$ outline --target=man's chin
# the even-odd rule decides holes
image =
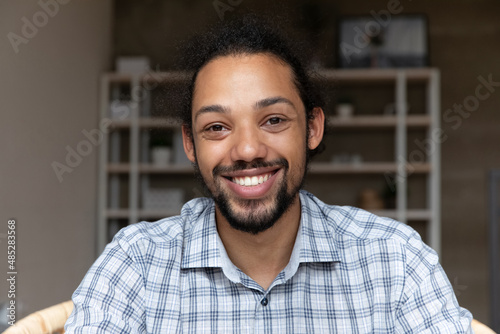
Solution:
[[[219,197],[219,200],[216,200],[217,204],[223,201],[225,205],[229,208],[232,214],[237,217],[243,219],[250,217],[258,218],[259,217],[265,217],[267,212],[273,211],[277,204],[276,195],[270,195],[262,198],[258,198],[252,199],[236,197],[226,196]]]
[[[284,188],[275,195],[266,197],[262,199],[236,199],[223,196],[215,197],[214,199],[219,210],[226,219],[230,226],[237,230],[254,234],[257,234],[271,228],[277,222],[293,203],[295,196],[288,194]]]
[[[262,215],[258,213],[253,212],[252,214],[239,213],[235,213],[228,215],[224,215],[227,221],[232,228],[239,231],[256,235],[269,229],[274,226],[277,220],[273,218],[269,215]]]

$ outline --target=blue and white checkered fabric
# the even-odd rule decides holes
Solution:
[[[75,308],[66,325],[66,333],[342,333],[469,333],[472,315],[466,310],[459,307],[451,286],[434,252],[422,242],[418,234],[407,226],[394,220],[378,217],[359,209],[326,205],[309,193],[302,190],[300,196],[302,213],[300,226],[290,262],[266,291],[231,263],[217,233],[214,202],[209,199],[195,199],[185,205],[180,216],[164,219],[154,223],[141,223],[130,226],[120,231],[91,268],[73,296]]]

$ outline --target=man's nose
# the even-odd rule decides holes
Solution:
[[[241,126],[236,129],[233,139],[234,140],[232,149],[230,155],[232,161],[243,161],[250,162],[256,159],[264,159],[267,153],[267,147],[262,139],[262,135],[259,131],[258,127],[248,126]]]

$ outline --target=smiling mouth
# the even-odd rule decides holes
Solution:
[[[279,169],[277,170],[265,173],[258,175],[251,176],[231,177],[225,177],[229,180],[241,186],[250,187],[258,185],[264,183],[270,179]]]

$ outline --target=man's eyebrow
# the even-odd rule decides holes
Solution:
[[[278,97],[274,97],[266,98],[255,103],[254,109],[260,109],[276,104],[280,103],[284,103],[289,105],[295,109],[296,109],[295,105],[288,99],[283,97],[277,96]]]
[[[283,97],[278,96],[276,97],[272,97],[263,99],[255,103],[254,109],[258,110],[272,105],[280,103],[284,103],[289,105],[295,109],[295,105],[288,99]],[[229,113],[229,109],[227,107],[220,105],[210,105],[202,107],[196,111],[194,120],[196,120],[198,116],[202,114],[211,112],[220,113]]]
[[[204,113],[214,112],[219,113],[227,113],[229,112],[228,108],[225,107],[220,105],[207,105],[209,106],[204,106],[199,109],[195,114],[195,119],[193,120],[196,120],[198,116]]]

